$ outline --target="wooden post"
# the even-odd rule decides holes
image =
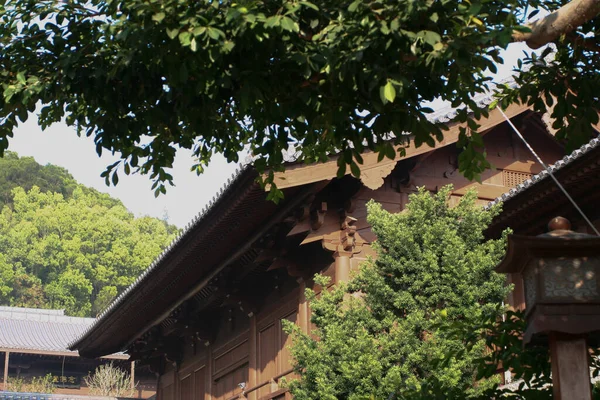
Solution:
[[[592,400],[591,390],[590,373],[588,361],[589,354],[586,339],[582,336],[562,335],[555,333],[550,333],[550,343],[552,370],[552,376],[554,396],[555,400]]]
[[[208,395],[205,400],[212,400],[213,396],[213,361],[212,356],[213,358],[212,349],[213,343],[210,343],[206,350],[206,363],[207,367],[206,376],[206,387],[205,391]]]
[[[257,383],[257,349],[258,345],[257,340],[257,336],[256,315],[253,314],[250,318],[249,335],[249,367],[248,376],[249,380],[248,384],[248,388],[253,388]],[[256,400],[258,391],[254,390],[248,394],[248,400]]]
[[[351,267],[350,257],[353,253],[342,251],[338,251],[334,253],[335,265],[335,283],[343,282],[347,282],[349,280]]]
[[[309,327],[310,323],[309,318],[308,302],[305,295],[306,285],[306,280],[302,278],[298,278],[299,288],[299,298],[298,319],[298,323],[303,333],[307,334],[310,330]]]
[[[4,373],[3,380],[4,378],[4,391],[7,391],[8,389],[8,376],[9,360],[10,352],[6,350],[5,354]]]
[[[131,381],[131,386],[132,396],[135,390],[135,361],[132,361],[131,364],[131,371],[130,375]]]

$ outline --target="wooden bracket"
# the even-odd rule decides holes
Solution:
[[[327,235],[324,234],[322,244],[324,249],[330,251],[340,253],[344,252],[353,254],[358,253],[362,250],[362,245],[367,242],[358,234],[356,225],[357,219],[347,215],[343,217],[340,226],[340,230]]]
[[[319,208],[313,210],[310,215],[311,219],[311,229],[313,230],[317,230],[323,225],[327,211],[327,204],[326,202],[322,202]]]

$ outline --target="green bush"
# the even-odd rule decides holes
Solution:
[[[295,400],[457,398],[476,398],[497,384],[498,377],[476,380],[478,368],[476,361],[482,358],[486,350],[485,339],[467,343],[466,338],[453,336],[441,324],[456,321],[474,325],[484,316],[494,315],[499,318],[503,310],[499,306],[509,291],[504,276],[494,272],[494,268],[504,255],[505,237],[498,240],[484,240],[483,232],[499,210],[499,206],[487,211],[476,205],[476,195],[472,192],[465,195],[455,208],[448,205],[451,188],[447,186],[434,195],[422,190],[412,196],[405,212],[391,215],[375,202],[368,203],[368,220],[378,239],[374,246],[378,257],[363,264],[350,282],[338,285],[331,291],[324,291],[317,297],[314,291],[307,290],[315,330],[308,336],[290,323],[285,328],[293,334],[292,352],[300,379],[289,384]],[[326,278],[319,276],[314,280],[321,285],[326,285]]]

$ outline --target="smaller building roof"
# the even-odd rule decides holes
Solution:
[[[66,316],[63,310],[40,309],[0,306],[0,350],[38,354],[43,354],[73,356],[78,356],[78,352],[68,350],[68,344],[83,333],[96,319]],[[122,354],[115,354],[109,358],[127,358]]]
[[[494,204],[505,202],[510,199],[514,198],[545,179],[550,177],[550,173],[555,173],[568,166],[584,156],[596,151],[600,148],[600,138],[594,138],[584,145],[551,165],[548,165],[548,169],[544,169],[540,173],[535,175],[508,191],[489,203],[486,208],[491,208]]]
[[[581,218],[576,210],[550,177],[550,171],[575,200],[580,208],[589,216],[598,214],[598,199],[600,199],[600,148],[600,138],[594,138],[584,145],[566,156],[538,174],[520,184],[488,204],[486,208],[491,208],[494,204],[502,203],[502,213],[494,218],[486,233],[490,237],[499,237],[502,231],[508,227],[517,233],[533,235],[544,232],[547,222],[553,217],[558,215],[576,219]]]

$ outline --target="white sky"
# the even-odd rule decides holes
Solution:
[[[155,198],[151,187],[152,183],[147,176],[119,174],[119,184],[115,187],[107,187],[100,175],[106,166],[117,160],[117,158],[105,153],[100,159],[95,152],[95,146],[91,138],[77,137],[75,131],[64,124],[56,124],[43,131],[36,124],[37,118],[31,115],[28,121],[17,129],[13,138],[10,142],[9,150],[17,152],[21,156],[32,156],[41,164],[51,163],[65,168],[81,183],[120,199],[128,209],[137,216],[146,215],[162,218],[167,215],[170,223],[183,227],[201,210],[233,173],[237,166],[226,162],[222,156],[216,156],[203,175],[199,176],[189,170],[193,163],[190,151],[179,150],[172,173],[176,187],[168,187],[167,194]],[[501,79],[509,75],[517,58],[522,56],[523,45],[513,44],[505,56],[505,64],[499,67],[498,78]]]

